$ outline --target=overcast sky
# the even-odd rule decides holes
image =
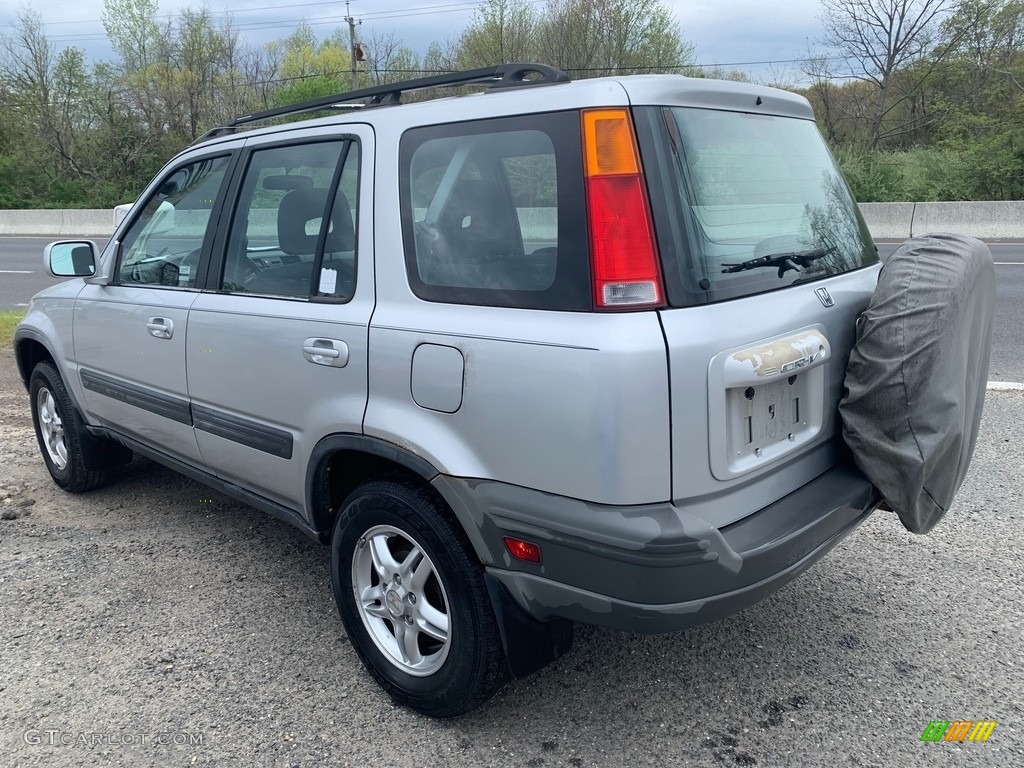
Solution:
[[[820,35],[819,0],[665,0],[679,20],[685,38],[695,46],[697,63],[747,71],[757,80],[799,81],[799,68],[789,60],[803,58]],[[363,19],[362,34],[393,32],[404,44],[422,53],[431,41],[442,42],[457,35],[469,22],[478,3],[465,0],[355,0],[351,5],[352,16]],[[244,37],[256,43],[286,37],[304,18],[321,38],[344,26],[345,3],[279,0],[210,0],[205,3],[216,14],[229,10]],[[73,46],[83,49],[92,61],[112,58],[101,21],[102,0],[52,0],[35,4],[41,14],[49,37],[58,47]],[[0,34],[8,33],[24,0],[0,0]],[[182,7],[202,7],[202,0],[159,0],[160,14],[170,14]]]

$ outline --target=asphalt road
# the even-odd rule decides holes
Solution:
[[[1024,243],[990,243],[996,265],[997,290],[996,323],[994,333],[989,379],[995,381],[1024,382]],[[29,298],[43,288],[58,281],[46,274],[42,264],[42,248],[54,238],[26,238],[0,237],[0,310],[27,305]],[[881,243],[878,248],[884,258],[898,246],[893,243]]]

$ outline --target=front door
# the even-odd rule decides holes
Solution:
[[[228,153],[185,162],[172,170],[154,185],[151,195],[122,234],[110,285],[86,284],[75,302],[73,332],[76,359],[89,362],[78,369],[88,409],[109,428],[138,440],[167,455],[194,463],[201,459],[193,431],[186,381],[187,320],[190,307],[197,296],[196,278],[207,234],[211,232],[231,158]]]

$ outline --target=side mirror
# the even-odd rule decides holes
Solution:
[[[47,245],[44,250],[44,263],[49,274],[55,277],[92,277],[96,271],[96,244],[91,241],[59,241]]]

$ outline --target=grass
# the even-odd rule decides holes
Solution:
[[[12,345],[14,329],[17,324],[24,316],[25,312],[22,310],[0,310],[0,349],[10,349]]]

